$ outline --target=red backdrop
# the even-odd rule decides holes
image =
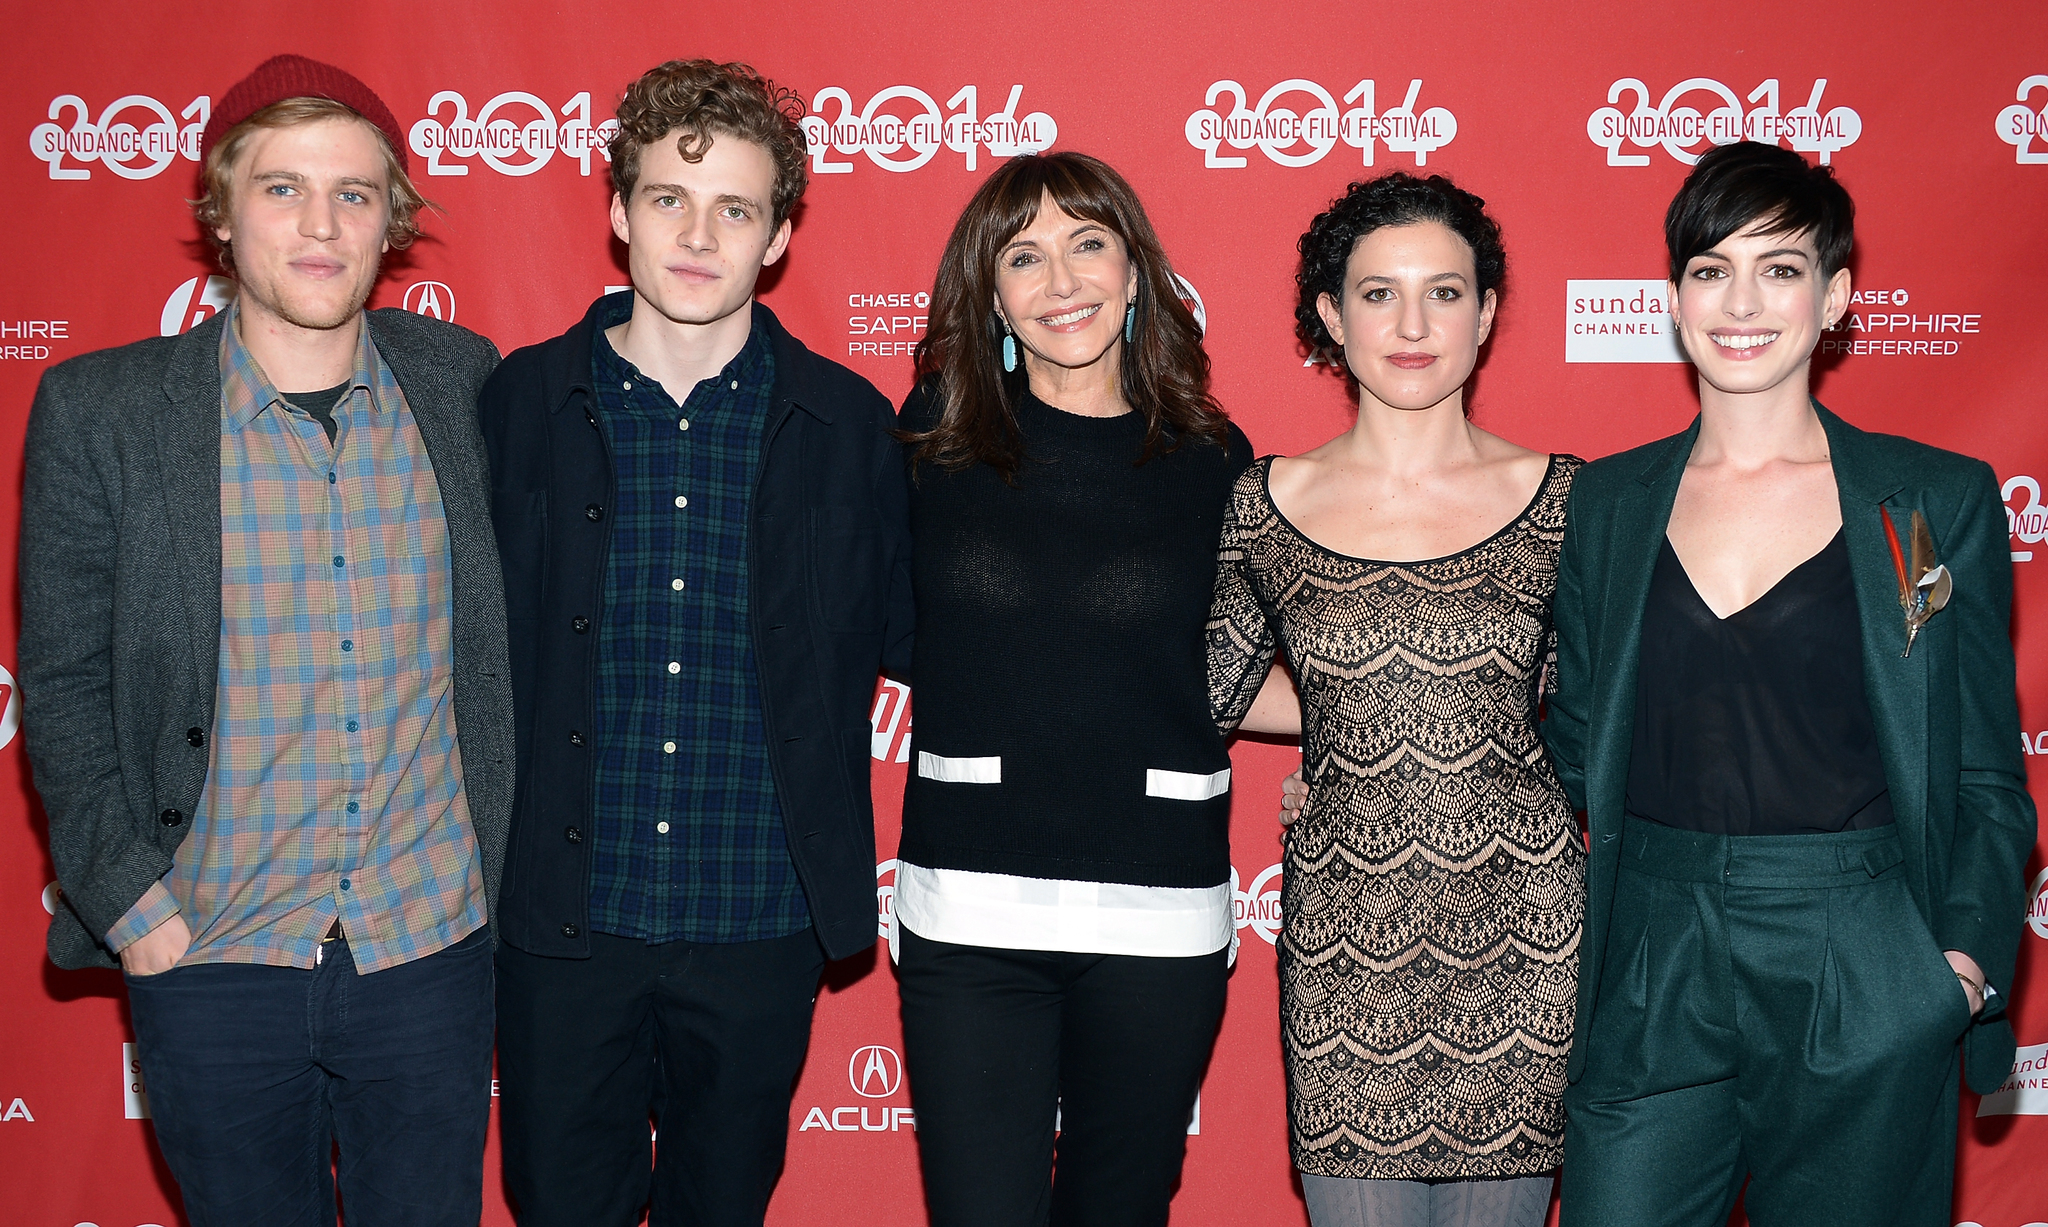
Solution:
[[[1261,451],[1297,452],[1348,426],[1347,398],[1326,367],[1306,367],[1290,328],[1294,240],[1312,214],[1354,177],[1392,167],[1442,170],[1485,197],[1507,232],[1511,276],[1474,393],[1476,421],[1523,444],[1597,457],[1680,429],[1694,412],[1690,375],[1661,326],[1661,209],[1705,142],[1747,133],[1831,160],[1860,204],[1855,312],[1818,361],[1820,396],[1860,426],[1903,433],[1989,460],[2004,482],[2014,530],[2021,705],[2029,754],[2048,754],[2047,422],[2037,410],[2048,375],[2048,8],[2021,0],[1959,0],[1940,9],[1894,0],[1723,19],[1700,5],[1555,0],[1443,10],[1267,9],[1215,0],[952,11],[915,3],[737,5],[360,3],[303,15],[287,5],[102,3],[6,6],[7,75],[0,83],[0,184],[7,221],[0,304],[0,665],[13,666],[20,439],[37,377],[53,361],[192,325],[223,303],[183,200],[195,194],[197,139],[212,100],[263,57],[288,50],[344,64],[380,91],[408,131],[420,187],[444,208],[412,251],[390,261],[374,301],[450,317],[510,349],[560,332],[625,272],[607,225],[602,128],[627,81],[670,56],[743,59],[799,90],[814,112],[813,181],[787,257],[763,295],[799,336],[901,397],[944,235],[967,196],[1004,155],[1049,143],[1103,155],[1134,182],[1205,316],[1219,395]],[[11,673],[0,680],[0,1220],[29,1227],[132,1227],[179,1222],[175,1191],[154,1149],[117,976],[52,967],[41,946],[52,874],[19,740]],[[1176,1223],[1292,1227],[1306,1221],[1287,1160],[1273,959],[1279,856],[1271,803],[1292,751],[1240,745],[1234,843],[1243,949],[1175,1211]],[[789,1168],[770,1210],[771,1223],[903,1224],[923,1221],[893,982],[885,954],[835,967],[792,1111]],[[2048,978],[2036,970],[2048,924],[2040,877],[2013,1000],[2023,1057],[2013,1090],[1983,1103],[1966,1093],[1955,1221],[1991,1227],[2047,1227],[2048,1120]],[[883,855],[895,846],[910,700],[884,687],[875,705],[875,792]],[[506,1223],[492,1152],[485,1221]],[[878,920],[887,923],[892,861],[878,867]]]

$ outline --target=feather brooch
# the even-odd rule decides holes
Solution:
[[[1936,556],[1932,535],[1924,515],[1917,509],[1912,512],[1910,524],[1910,558],[1903,548],[1888,508],[1879,507],[1899,586],[1899,598],[1904,612],[1906,645],[1901,657],[1909,656],[1914,641],[1922,627],[1947,604],[1952,594],[1952,577]]]

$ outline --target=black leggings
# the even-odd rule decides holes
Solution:
[[[1156,1227],[1165,1223],[1182,1166],[1191,1114],[1220,1024],[1226,991],[1226,951],[1183,959],[984,948],[931,941],[903,931],[898,965],[907,1063],[931,1227]],[[1061,1117],[1054,1179],[1056,1111]]]

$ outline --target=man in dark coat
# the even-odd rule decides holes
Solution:
[[[498,980],[501,1119],[507,1187],[523,1224],[632,1225],[651,1202],[653,1222],[760,1224],[785,1152],[788,1110],[824,962],[871,948],[876,938],[868,716],[879,668],[907,665],[911,621],[906,482],[890,404],[864,379],[806,349],[753,297],[757,278],[786,249],[807,155],[793,99],[743,66],[679,60],[654,68],[626,91],[612,148],[612,228],[629,249],[632,290],[600,299],[565,335],[510,355],[481,398],[511,634],[519,764]]]
[[[190,332],[85,355],[50,370],[39,387],[28,425],[21,558],[25,732],[63,898],[50,927],[49,954],[63,968],[121,964],[159,1143],[194,1225],[335,1222],[334,1143],[351,1223],[474,1225],[480,1213],[492,1043],[491,919],[510,808],[512,727],[501,575],[490,528],[485,460],[472,406],[498,355],[483,337],[402,311],[363,311],[385,250],[411,242],[421,199],[407,178],[406,144],[388,108],[358,79],[323,63],[282,55],[224,94],[203,136],[204,184],[195,212],[240,284],[234,304]]]

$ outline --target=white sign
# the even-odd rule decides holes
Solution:
[[[124,1106],[125,1119],[149,1119],[151,1115],[136,1043],[125,1041],[122,1045],[122,1079]]]
[[[2028,1115],[2048,1115],[2048,1044],[2020,1046],[2016,1051],[2013,1071],[1997,1090],[1982,1098],[1976,1115],[1980,1117],[2005,1114]]]
[[[1687,361],[1669,321],[1667,283],[1661,279],[1590,279],[1566,281],[1566,362],[1571,363],[1655,363]]]

